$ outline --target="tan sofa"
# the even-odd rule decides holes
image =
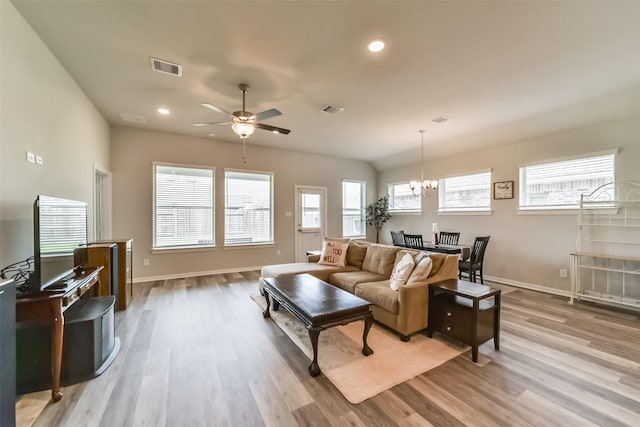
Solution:
[[[280,277],[306,273],[356,295],[371,302],[374,319],[399,333],[403,341],[408,341],[411,334],[427,328],[428,318],[428,284],[447,279],[456,279],[458,271],[458,256],[435,253],[428,253],[434,264],[427,280],[400,287],[398,291],[391,289],[389,279],[396,261],[408,252],[415,256],[420,251],[393,246],[357,241],[351,241],[347,253],[347,265],[343,267],[328,266],[316,263],[320,256],[310,256],[306,263],[294,263],[264,266],[261,272],[260,289],[262,293],[263,277]]]

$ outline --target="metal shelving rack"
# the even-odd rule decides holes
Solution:
[[[578,219],[578,233],[575,252],[571,253],[571,294],[570,305],[576,299],[607,302],[630,307],[640,308],[640,182],[622,182],[605,184],[589,194],[581,197]]]

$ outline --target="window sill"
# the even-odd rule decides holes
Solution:
[[[436,214],[439,215],[460,215],[465,216],[463,215],[474,216],[482,216],[493,215],[493,210],[485,210],[479,211],[481,210],[473,211],[466,210],[464,211],[440,211]]]
[[[187,247],[177,247],[157,248],[153,248],[151,251],[152,254],[162,254],[179,253],[194,252],[198,252],[215,251],[217,247],[213,246],[189,246]]]
[[[389,210],[389,214],[396,215],[421,215],[423,211],[419,210]]]
[[[556,208],[552,209],[538,208],[521,208],[517,210],[517,215],[574,215],[574,216],[578,214],[579,210],[578,208],[570,208],[560,209]]]
[[[275,243],[273,242],[267,242],[263,243],[247,243],[243,244],[225,245],[223,246],[224,250],[228,250],[251,249],[255,249],[275,247]]]

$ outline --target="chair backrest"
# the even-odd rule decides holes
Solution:
[[[458,245],[460,234],[459,232],[449,232],[441,231],[439,234],[439,244]]]
[[[423,246],[423,242],[422,235],[418,235],[404,234],[404,238],[405,246],[409,247],[410,248],[422,248]]]
[[[390,231],[392,239],[393,244],[394,246],[398,246],[405,247],[404,232],[405,231],[401,230],[399,231]]]
[[[478,263],[482,264],[487,245],[490,238],[490,235],[485,237],[476,237],[471,253],[469,260],[473,263]]]

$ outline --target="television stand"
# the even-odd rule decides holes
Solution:
[[[52,401],[56,402],[61,399],[60,384],[62,361],[64,327],[65,319],[64,313],[69,309],[98,282],[98,275],[103,267],[98,267],[76,274],[73,281],[66,288],[46,290],[37,294],[28,294],[16,296],[16,318],[19,332],[23,326],[35,326],[42,325],[49,326],[51,339],[50,360],[50,368],[46,367],[51,377]]]

